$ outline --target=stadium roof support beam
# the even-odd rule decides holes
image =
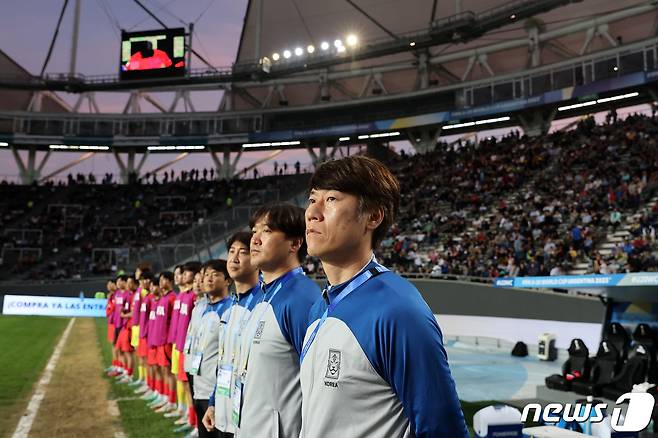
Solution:
[[[139,101],[142,93],[138,90],[132,90],[130,94],[129,98],[125,105],[123,110],[123,114],[136,113],[141,113],[141,107]]]
[[[73,161],[61,167],[55,171],[46,176],[39,179],[39,182],[44,182],[69,169],[90,158],[94,156],[96,152],[87,152]]]
[[[190,152],[184,152],[178,155],[172,160],[146,173],[148,174],[145,175],[149,175],[156,174],[160,171],[167,168],[172,165],[188,156]]]
[[[407,137],[418,154],[423,154],[434,150],[442,132],[442,126],[438,125],[430,125],[415,129],[406,131]]]
[[[327,146],[326,142],[319,143],[319,153],[316,153],[314,149],[310,144],[306,144],[306,148],[311,158],[314,167],[316,167],[327,160]]]
[[[218,151],[210,149],[210,154],[215,166],[217,178],[229,180],[235,176],[236,169],[243,152],[240,150],[232,162],[230,157],[231,151],[230,147],[226,146],[223,150],[223,160],[217,154]]]
[[[127,160],[125,163],[116,149],[114,153],[118,166],[120,170],[120,175],[123,183],[127,184],[131,181],[131,177],[134,177],[136,179],[140,177],[142,169],[148,155],[148,152],[145,152],[142,156],[139,164],[135,167],[135,157],[136,153],[134,149],[127,152]]]
[[[38,165],[36,156],[37,150],[35,147],[29,147],[28,152],[27,163],[24,162],[17,149],[12,145],[11,150],[17,166],[19,170],[19,174],[22,184],[29,185],[39,180],[39,177],[45,165],[51,154],[50,150],[47,151]]]
[[[587,32],[585,41],[580,51],[580,55],[584,55],[587,51],[591,44],[593,38],[597,36],[601,37],[605,39],[609,42],[612,47],[616,47],[620,44],[610,35],[609,31],[609,27],[607,23],[602,24],[598,24],[589,28]]]
[[[72,112],[79,112],[85,100],[87,101],[88,107],[90,113],[100,113],[100,110],[95,98],[95,92],[86,92],[81,94],[80,94],[73,108]]]
[[[529,137],[535,137],[547,134],[549,130],[557,112],[557,107],[549,110],[543,109],[539,109],[532,111],[526,111],[519,114],[518,119],[521,126],[525,134]]]
[[[351,0],[346,0],[346,2],[363,15],[376,26],[394,39],[396,40],[400,38],[394,33],[380,23],[376,20],[369,14],[363,9],[357,5]]]
[[[547,42],[554,39],[582,31],[586,31],[592,27],[621,20],[638,15],[651,12],[658,8],[658,4],[651,1],[645,3],[595,18],[581,21],[551,31],[543,32],[538,34],[538,43]],[[522,47],[528,44],[528,38],[520,38],[469,50],[456,51],[452,53],[433,57],[429,60],[431,64],[439,64],[463,59],[467,59],[475,55],[483,53],[492,53]]]
[[[175,112],[177,108],[180,101],[182,100],[184,107],[186,113],[190,111],[194,112],[196,111],[191,99],[189,90],[185,90],[177,89],[175,93],[175,96],[167,112]]]

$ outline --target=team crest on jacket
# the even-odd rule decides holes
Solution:
[[[261,320],[261,321],[258,322],[258,324],[254,337],[254,339],[261,339],[263,332],[265,323],[266,322]]]
[[[329,354],[328,359],[327,370],[325,376],[326,378],[338,380],[340,374],[341,358],[341,353],[339,350],[329,349]]]

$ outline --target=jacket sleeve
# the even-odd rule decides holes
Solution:
[[[443,344],[441,331],[435,318],[428,306],[424,302],[392,307],[388,314],[378,324],[376,340],[377,344],[376,367],[382,376],[391,386],[403,405],[404,412],[409,419],[415,437],[420,438],[465,438],[469,436],[452,376],[448,364],[448,359]]]

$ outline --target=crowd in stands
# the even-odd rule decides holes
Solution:
[[[593,118],[583,119],[573,128],[530,139],[516,131],[500,139],[492,138],[471,142],[439,143],[433,152],[413,155],[396,154],[386,162],[398,178],[402,189],[401,211],[378,252],[383,263],[404,274],[481,277],[559,275],[576,272],[600,274],[657,270],[658,252],[655,242],[658,205],[651,203],[658,177],[658,158],[655,154],[658,123],[654,116],[630,115],[624,120],[609,116],[604,124],[596,125]],[[0,241],[4,249],[40,248],[43,253],[24,251],[15,259],[4,256],[4,265],[12,275],[27,273],[30,278],[68,278],[72,276],[109,273],[115,262],[91,255],[95,247],[147,248],[199,223],[222,209],[238,205],[249,190],[287,186],[285,173],[299,173],[301,168],[273,163],[275,176],[250,180],[217,181],[213,170],[194,171],[158,177],[148,175],[137,184],[117,185],[108,173],[101,184],[93,184],[92,177],[70,176],[68,187],[0,185],[3,201],[0,205],[0,225],[5,229],[42,230],[39,234],[5,232]],[[321,274],[321,264],[310,259],[305,267],[308,273]],[[38,270],[32,266],[43,260]]]
[[[149,249],[171,237],[200,224],[215,224],[225,232],[227,223],[212,223],[214,215],[233,209],[234,204],[262,203],[260,192],[274,193],[285,186],[296,186],[290,179],[297,179],[305,175],[279,177],[267,177],[256,180],[192,180],[153,184],[88,184],[83,181],[60,187],[50,184],[39,186],[0,185],[0,191],[5,202],[0,204],[0,214],[2,259],[0,265],[0,276],[7,278],[42,279],[66,279],[113,273],[122,263],[121,256],[124,249],[127,262],[128,251],[138,252]],[[122,249],[117,251],[108,248]]]
[[[530,139],[515,132],[499,140],[494,138],[474,143],[439,144],[436,151],[391,163],[403,187],[402,212],[384,243],[381,254],[387,264],[402,272],[428,274],[433,276],[454,275],[477,277],[558,275],[569,273],[579,263],[587,263],[587,272],[602,273],[645,271],[655,270],[658,265],[655,243],[655,231],[658,208],[647,204],[655,188],[658,171],[658,160],[655,155],[658,124],[654,118],[641,115],[633,115],[597,126],[592,118],[582,120],[573,130],[556,132],[543,137]],[[611,235],[622,229],[628,229],[628,237],[608,253],[596,249]]]

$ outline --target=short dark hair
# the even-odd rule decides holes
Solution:
[[[241,231],[234,234],[228,239],[227,244],[227,251],[235,242],[239,242],[243,244],[248,248],[250,248],[251,232]]]
[[[202,266],[200,262],[196,261],[192,261],[185,263],[181,268],[181,272],[189,271],[193,273],[194,274],[198,273],[201,269]]]
[[[356,196],[359,201],[359,213],[372,212],[381,208],[385,214],[382,223],[374,230],[372,238],[372,248],[376,248],[383,239],[394,221],[400,202],[400,184],[390,170],[381,162],[372,158],[363,156],[350,156],[337,160],[326,162],[319,166],[312,177],[309,186],[309,190],[335,190]]]
[[[127,281],[128,279],[128,275],[123,274],[118,276],[117,277],[117,281],[121,280],[123,281]]]
[[[116,284],[116,279],[112,278],[111,278],[107,281],[110,283]]]
[[[152,270],[152,263],[148,261],[142,261],[140,262],[139,262],[136,268],[142,271]]]
[[[163,271],[159,273],[159,278],[165,278],[171,282],[173,283],[174,279],[174,274],[170,271]]]
[[[258,220],[267,217],[267,226],[273,230],[283,232],[287,239],[300,239],[302,243],[297,254],[300,264],[307,255],[307,247],[305,237],[305,214],[304,209],[288,203],[275,202],[265,205],[259,208],[251,217],[249,224],[250,228],[253,228]]]
[[[228,272],[227,267],[227,261],[224,259],[214,259],[206,262],[204,265],[205,269],[209,268],[224,274],[225,279],[229,279],[231,278]]]
[[[149,270],[145,270],[141,273],[139,281],[140,280],[148,280],[153,281],[154,279],[154,274]]]

